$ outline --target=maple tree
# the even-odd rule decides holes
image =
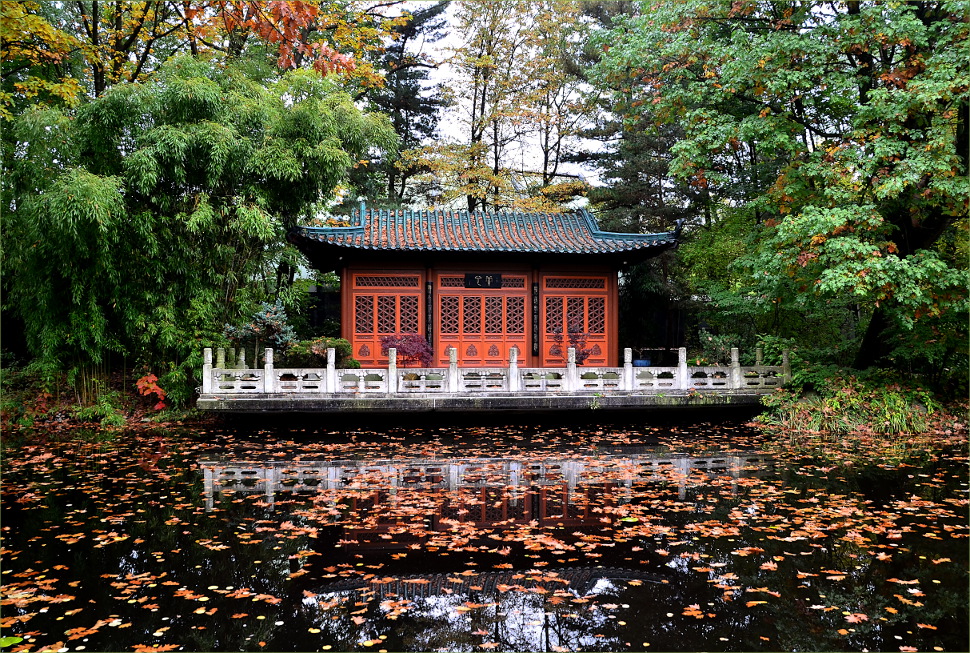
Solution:
[[[917,344],[933,339],[931,332],[952,329],[966,307],[966,277],[954,258],[953,240],[965,232],[967,157],[965,148],[970,120],[967,79],[956,54],[967,40],[967,25],[953,5],[938,2],[887,6],[876,3],[739,3],[711,6],[701,1],[658,6],[643,15],[626,18],[598,40],[608,51],[600,65],[601,72],[634,71],[638,100],[629,108],[632,115],[650,115],[656,123],[675,123],[685,130],[672,150],[671,172],[718,197],[737,202],[754,217],[751,253],[744,260],[747,287],[770,308],[776,301],[800,307],[848,296],[867,314],[867,324],[854,363],[863,368],[892,358],[918,360]]]
[[[254,39],[270,48],[276,55],[276,65],[284,70],[310,66],[322,73],[345,73],[349,78],[368,86],[382,85],[382,78],[369,61],[367,54],[382,49],[383,40],[394,34],[393,30],[407,19],[405,13],[394,10],[404,4],[398,1],[379,3],[350,1],[324,3],[275,0],[211,0],[185,6],[183,20],[192,54],[199,54],[208,49],[224,53],[231,59],[242,57]]]
[[[15,111],[20,112],[13,107],[42,98],[70,105],[76,103],[83,90],[76,79],[62,76],[60,70],[78,43],[73,35],[54,26],[49,15],[52,9],[49,5],[36,2],[17,2],[5,0],[0,5],[0,61],[2,65],[0,96],[0,118],[10,119]]]

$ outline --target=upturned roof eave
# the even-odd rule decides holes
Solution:
[[[354,247],[311,239],[297,238],[291,240],[318,270],[325,271],[338,270],[357,263],[374,264],[397,264],[420,260],[424,264],[432,264],[437,261],[455,263],[483,264],[487,263],[540,264],[562,265],[566,264],[603,265],[616,268],[622,268],[650,259],[675,246],[676,242],[669,241],[665,243],[621,251],[593,251],[581,252],[508,250],[464,250],[449,248],[417,248],[388,250],[371,247]]]

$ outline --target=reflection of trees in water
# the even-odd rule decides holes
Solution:
[[[620,588],[611,575],[631,577],[645,575],[631,570],[577,568],[571,570],[520,572],[488,572],[471,576],[452,575],[452,579],[464,581],[445,589],[435,577],[414,577],[352,590],[323,592],[305,600],[303,606],[309,618],[319,624],[321,631],[348,645],[386,635],[385,647],[400,650],[464,650],[494,642],[500,650],[605,650],[619,648],[619,636],[603,636],[602,632],[621,604],[612,602]],[[351,621],[356,609],[362,622],[356,633],[346,632],[346,624]]]

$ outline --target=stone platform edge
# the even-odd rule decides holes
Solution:
[[[365,396],[329,395],[285,395],[251,394],[234,396],[220,395],[201,395],[196,404],[200,410],[221,413],[393,413],[504,411],[578,411],[595,410],[666,409],[717,406],[757,406],[765,392],[747,392],[734,390],[729,392],[709,391],[658,393],[645,394],[641,393],[512,395],[503,393],[468,395]]]

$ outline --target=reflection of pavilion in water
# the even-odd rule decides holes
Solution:
[[[523,571],[519,570],[485,571],[467,575],[456,573],[439,573],[400,577],[377,578],[366,580],[359,577],[345,579],[317,586],[315,592],[321,594],[331,594],[354,591],[366,588],[373,589],[383,596],[394,596],[400,599],[416,599],[434,596],[458,594],[461,599],[474,592],[486,595],[493,595],[505,591],[524,590],[540,587],[549,592],[567,589],[581,596],[601,593],[607,586],[630,580],[653,583],[669,583],[669,575],[641,570],[613,567],[593,566],[580,566],[564,568]]]
[[[410,492],[437,497],[439,505],[422,515],[431,530],[441,530],[456,522],[482,525],[499,522],[547,522],[574,526],[597,523],[603,515],[598,505],[629,502],[635,485],[653,482],[676,484],[679,500],[685,499],[692,472],[725,477],[733,483],[740,477],[760,475],[774,466],[771,456],[758,453],[736,453],[690,457],[682,454],[614,454],[585,458],[542,458],[538,459],[470,458],[311,462],[301,461],[202,461],[207,509],[213,509],[218,493],[262,493],[265,503],[272,505],[278,494],[311,493],[325,495],[331,503],[341,503],[351,509],[377,515],[377,521],[364,530],[393,532],[395,523],[402,523],[389,508],[406,501]]]

